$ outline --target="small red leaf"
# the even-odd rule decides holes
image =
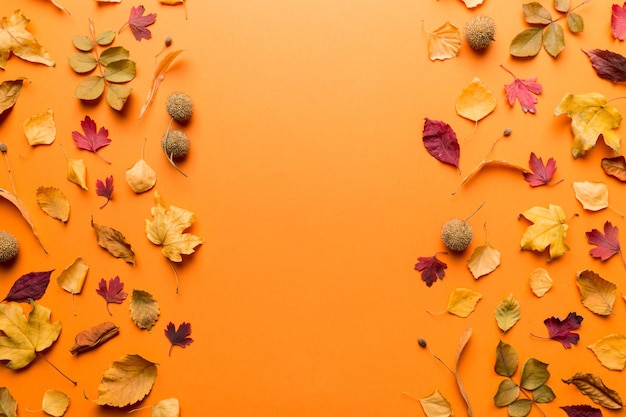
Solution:
[[[562,320],[556,317],[552,317],[543,321],[548,330],[550,339],[560,342],[564,348],[571,348],[571,344],[577,344],[579,340],[579,335],[570,331],[580,328],[583,317],[578,315],[574,312],[570,312],[566,318],[567,319]]]
[[[99,283],[99,288],[95,291],[105,299],[108,313],[112,315],[109,309],[109,304],[111,303],[120,304],[126,299],[128,294],[123,291],[124,283],[120,279],[118,275],[108,281],[108,287],[105,279],[101,279]]]
[[[171,344],[169,351],[170,356],[171,354],[171,350],[174,345],[184,348],[190,345],[194,340],[190,337],[191,331],[191,324],[186,322],[182,322],[176,331],[175,326],[171,321],[169,323],[164,331],[166,337],[167,337]]]
[[[72,131],[72,137],[77,147],[81,149],[90,151],[97,154],[97,150],[110,144],[111,140],[108,136],[108,130],[102,126],[97,132],[96,129],[96,123],[87,115],[81,123],[84,135],[77,131]],[[98,154],[103,159],[108,163],[110,162]]]
[[[593,49],[593,50],[584,51],[589,58],[594,69],[599,77],[614,82],[622,82],[626,81],[626,57],[614,52],[606,50]]]
[[[572,405],[570,406],[563,406],[559,408],[563,409],[567,413],[568,417],[602,417],[602,413],[600,409],[593,407],[589,405]]]
[[[422,279],[426,284],[429,288],[435,282],[439,279],[443,279],[445,275],[445,269],[447,269],[447,264],[440,260],[436,258],[436,254],[431,257],[418,257],[418,261],[415,265],[414,269],[421,272]]]
[[[107,177],[104,182],[98,179],[96,182],[96,193],[98,196],[102,196],[107,199],[105,203],[100,207],[100,209],[104,208],[112,198],[114,188],[113,183],[113,175]]]
[[[537,95],[541,94],[543,90],[541,84],[537,83],[537,79],[536,77],[525,79],[519,79],[509,70],[505,67],[501,65],[503,69],[510,73],[514,78],[513,82],[504,86],[506,97],[510,105],[513,106],[516,99],[519,101],[523,111],[534,114],[536,111],[535,105],[538,101]]]
[[[590,250],[590,255],[595,258],[605,261],[612,257],[614,255],[620,253],[621,255],[621,250],[618,237],[619,230],[617,226],[614,226],[607,220],[604,225],[604,234],[597,229],[593,229],[589,232],[586,232],[586,236],[589,244],[597,246]]]
[[[617,4],[612,4],[611,29],[612,34],[616,39],[623,40],[626,38],[626,2],[621,7]]]
[[[30,300],[38,300],[44,295],[49,283],[51,274],[53,270],[42,272],[33,272],[25,274],[16,280],[6,297],[1,301],[27,302]]]
[[[435,158],[440,161],[454,166],[458,168],[460,156],[460,147],[455,133],[451,127],[445,122],[433,120],[425,118],[423,133],[423,143],[428,152]]]
[[[150,39],[152,35],[150,31],[147,27],[155,23],[156,19],[156,13],[151,13],[144,16],[145,9],[143,5],[139,5],[141,6],[131,8],[130,16],[128,22],[127,22],[134,36],[137,41],[141,41],[143,39]]]
[[[551,157],[544,166],[542,159],[543,158],[537,157],[535,153],[531,153],[529,161],[529,166],[532,172],[523,174],[526,181],[529,182],[530,186],[535,187],[549,184],[556,171],[556,161]]]

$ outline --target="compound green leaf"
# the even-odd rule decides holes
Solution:
[[[529,390],[534,390],[546,383],[550,375],[549,371],[547,370],[548,364],[540,361],[534,358],[530,358],[523,364],[520,387]]]
[[[111,47],[106,49],[101,53],[99,61],[105,67],[110,64],[110,63],[129,58],[129,51],[123,47],[119,46]]]
[[[106,99],[109,106],[116,110],[120,111],[124,106],[132,90],[132,89],[124,85],[116,84],[110,84],[107,89]]]
[[[546,403],[550,402],[556,398],[556,396],[553,391],[549,386],[544,384],[539,387],[532,392],[533,400],[538,403]]]
[[[123,59],[118,61],[112,62],[105,67],[104,72],[104,77],[107,81],[115,83],[124,83],[130,81],[135,77],[136,73],[136,65],[134,61],[127,59]]]
[[[515,36],[510,45],[510,54],[516,57],[522,58],[536,56],[539,52],[541,48],[543,40],[543,28],[539,27],[534,27],[525,30]]]
[[[97,76],[89,76],[79,83],[75,90],[75,96],[82,100],[94,100],[98,98],[103,94],[104,90],[105,82],[103,77]]]
[[[69,57],[69,64],[72,69],[77,73],[87,73],[95,69],[97,65],[97,61],[95,57],[91,53],[85,52],[78,52]]]
[[[507,406],[511,404],[518,399],[520,393],[520,389],[518,385],[513,381],[509,379],[504,379],[499,384],[497,392],[494,397],[494,404],[499,407],[503,407]]]
[[[545,8],[538,2],[532,2],[530,3],[523,4],[523,10],[525,21],[530,24],[546,25],[552,22],[552,19],[549,11]]]
[[[557,57],[559,53],[563,50],[565,46],[564,33],[563,29],[558,23],[552,23],[548,25],[543,34],[543,43],[544,47],[549,54],[553,57]]]
[[[513,376],[517,369],[519,361],[517,354],[514,348],[510,345],[500,340],[496,348],[496,362],[494,368],[495,372],[499,375],[509,377]]]

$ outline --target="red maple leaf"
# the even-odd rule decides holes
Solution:
[[[168,355],[171,355],[171,351],[174,345],[184,348],[190,345],[194,340],[188,336],[191,334],[191,327],[190,323],[182,322],[176,331],[175,326],[171,321],[166,327],[164,331],[166,337],[167,337],[171,344]]]
[[[109,309],[109,304],[111,303],[120,304],[126,299],[128,294],[123,291],[124,283],[120,281],[119,275],[109,280],[107,288],[107,283],[103,277],[99,283],[99,288],[95,291],[106,300],[106,307],[109,314],[112,315]]]
[[[543,90],[542,85],[536,82],[537,78],[536,77],[525,79],[518,79],[512,72],[502,65],[501,66],[502,68],[511,74],[514,78],[513,82],[504,86],[506,97],[510,105],[513,106],[516,99],[519,101],[523,111],[534,114],[536,111],[535,105],[538,101],[537,95],[541,94]]]
[[[96,154],[106,162],[111,163],[96,152],[97,150],[108,145],[112,141],[108,136],[108,130],[102,126],[97,132],[96,129],[96,123],[87,115],[81,123],[84,135],[77,131],[73,131],[71,134],[76,146],[81,149],[90,151]]]
[[[106,198],[106,202],[99,208],[101,209],[107,205],[112,198],[114,188],[113,183],[113,175],[107,177],[104,182],[100,180],[96,180],[96,193],[98,196],[102,196]]]
[[[621,7],[617,4],[612,4],[611,29],[612,34],[616,39],[623,40],[626,38],[626,2]]]
[[[428,152],[435,158],[440,161],[454,166],[458,168],[460,156],[460,147],[455,133],[451,127],[445,122],[425,118],[423,133],[423,143]]]
[[[437,254],[433,255],[435,256],[429,257],[418,257],[418,261],[415,265],[414,269],[420,271],[422,279],[426,284],[429,288],[435,282],[439,279],[443,279],[445,275],[445,269],[447,269],[447,264],[440,260],[436,258]]]
[[[594,69],[599,77],[614,82],[622,82],[626,81],[626,58],[620,54],[607,50],[594,49],[592,50],[582,50],[589,58]]]
[[[156,19],[156,13],[151,13],[144,16],[145,9],[143,5],[139,5],[141,6],[131,8],[130,16],[128,21],[120,29],[120,31],[128,24],[134,36],[137,41],[141,41],[143,39],[150,39],[152,35],[150,31],[147,27],[155,23]]]
[[[553,158],[549,158],[546,164],[544,166],[542,158],[536,156],[536,153],[532,152],[529,159],[529,166],[532,172],[526,172],[523,174],[526,181],[533,187],[535,187],[550,184],[550,181],[554,175],[556,170],[556,162]],[[560,180],[554,183],[562,182],[562,180]]]
[[[625,266],[623,255],[620,246],[618,236],[618,227],[614,226],[607,220],[604,225],[604,233],[603,233],[597,229],[593,229],[589,232],[586,232],[586,236],[589,244],[597,246],[591,249],[589,253],[592,257],[600,259],[602,261],[606,261],[614,255],[619,253]]]
[[[567,317],[563,320],[556,317],[550,317],[543,321],[548,330],[550,339],[560,342],[564,348],[571,348],[571,344],[577,344],[579,340],[579,335],[570,331],[580,328],[583,317],[578,315],[574,312],[570,312]]]

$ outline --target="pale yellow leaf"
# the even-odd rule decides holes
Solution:
[[[582,205],[584,209],[592,211],[598,211],[607,207],[608,207],[608,188],[606,184],[598,182],[582,181],[584,182],[575,182],[572,184],[574,189],[576,198]]]
[[[429,58],[432,60],[443,60],[456,57],[461,47],[461,35],[460,30],[448,21],[446,23],[429,34]]]
[[[478,6],[482,4],[484,0],[462,0],[464,4],[465,4],[467,8],[473,8]]]
[[[46,214],[65,223],[68,221],[70,212],[70,203],[69,201],[62,191],[54,187],[42,187],[37,188],[36,197],[37,203]]]
[[[626,365],[626,336],[619,334],[610,334],[600,339],[587,347],[593,352],[602,365],[611,370],[622,371]]]
[[[129,307],[131,312],[131,318],[138,327],[150,331],[158,319],[160,313],[160,309],[157,300],[149,292],[142,290],[134,289],[132,295]]]
[[[151,417],[179,417],[180,411],[180,407],[179,400],[175,398],[169,398],[160,401],[152,407]]]
[[[530,272],[529,280],[531,289],[537,297],[541,297],[547,293],[551,289],[553,285],[553,281],[548,272],[548,271],[542,268],[537,268]]]
[[[438,389],[433,392],[425,397],[418,399],[427,417],[449,417],[453,415],[451,405],[445,397],[441,393]]]
[[[55,62],[51,58],[48,52],[40,45],[36,39],[26,28],[30,20],[20,9],[14,11],[12,15],[8,17],[3,17],[0,21],[0,68],[5,69],[7,62],[12,52],[16,56],[24,60],[35,63],[40,63],[49,66],[54,66]]]
[[[496,321],[499,328],[505,333],[513,327],[520,319],[520,305],[518,300],[513,297],[513,294],[510,294],[508,298],[502,301],[497,307],[495,313]]]
[[[479,78],[475,77],[469,85],[464,88],[457,100],[456,105],[456,112],[461,116],[470,120],[477,122],[485,117],[493,111],[496,106],[496,100],[493,94],[483,82]]]
[[[613,306],[615,301],[617,285],[603,278],[595,272],[588,270],[577,272],[576,282],[579,289],[583,305],[592,312],[599,315],[610,315],[613,311]]]
[[[523,250],[532,250],[542,252],[549,246],[550,260],[561,256],[570,249],[565,242],[568,226],[565,222],[566,218],[563,209],[559,206],[551,204],[547,209],[539,206],[534,207],[521,214],[534,224],[527,228],[522,238],[520,245]]]
[[[86,165],[83,159],[68,159],[67,179],[70,181],[78,185],[83,189],[87,190],[86,177]]]
[[[138,193],[142,193],[151,189],[156,184],[156,172],[145,162],[144,158],[145,140],[143,145],[141,159],[125,172],[125,177],[127,182],[133,192]]]
[[[465,288],[456,288],[450,295],[447,307],[448,312],[459,317],[468,317],[474,310],[477,303],[483,295],[479,293]]]
[[[50,108],[45,112],[34,115],[27,119],[23,123],[23,127],[26,138],[31,146],[38,145],[49,145],[55,140],[56,134],[56,127],[53,116],[52,110]]]
[[[68,395],[61,391],[55,390],[49,390],[44,393],[44,396],[42,402],[42,408],[44,412],[54,417],[60,417],[64,415],[68,407],[69,407],[70,399]]]
[[[79,294],[82,290],[89,267],[81,257],[78,257],[73,263],[63,270],[57,279],[57,284],[66,291],[72,294]]]
[[[100,405],[106,405],[116,407],[123,407],[134,404],[142,400],[151,390],[157,377],[157,369],[155,363],[145,359],[141,356],[137,354],[131,354],[123,357],[112,363],[103,375],[98,390],[98,396],[96,403]]]
[[[470,270],[475,279],[477,279],[494,271],[500,264],[500,259],[501,255],[499,251],[493,247],[488,242],[483,245],[475,248],[467,263]]]

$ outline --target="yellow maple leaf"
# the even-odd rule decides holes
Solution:
[[[477,122],[492,112],[496,106],[496,100],[493,94],[483,82],[479,78],[475,77],[468,86],[464,88],[457,100],[456,105],[456,110],[457,114],[472,121]]]
[[[591,93],[575,95],[568,92],[554,110],[555,116],[566,114],[571,118],[571,129],[574,137],[574,141],[572,147],[572,153],[575,158],[581,156],[594,147],[598,138],[602,136],[605,143],[619,155],[620,145],[620,137],[613,131],[620,125],[622,117],[617,109],[608,105],[605,97],[598,93]]]
[[[577,200],[582,204],[584,209],[592,211],[598,211],[607,207],[608,207],[608,188],[606,184],[598,182],[582,181],[584,182],[574,182],[572,185],[574,189]]]
[[[429,33],[429,57],[432,61],[449,59],[455,57],[458,53],[461,47],[461,34],[459,29],[448,21],[431,33]]]
[[[535,224],[528,227],[521,240],[521,248],[524,250],[533,250],[542,252],[549,246],[550,260],[561,256],[570,249],[565,242],[568,226],[565,222],[566,218],[563,209],[559,206],[550,204],[548,208],[540,207],[536,206],[522,213],[522,216]]]
[[[33,35],[25,29],[30,20],[22,11],[18,9],[9,17],[3,17],[0,21],[0,68],[4,70],[11,53],[29,62],[40,63],[49,66],[54,66],[55,62],[51,58],[47,51],[41,46]]]
[[[626,336],[619,334],[610,334],[587,346],[595,355],[602,365],[611,370],[615,370],[619,371],[623,370],[626,365]]]
[[[482,298],[482,294],[466,288],[457,288],[450,295],[447,307],[448,312],[459,317],[467,318],[473,311],[478,301]]]

